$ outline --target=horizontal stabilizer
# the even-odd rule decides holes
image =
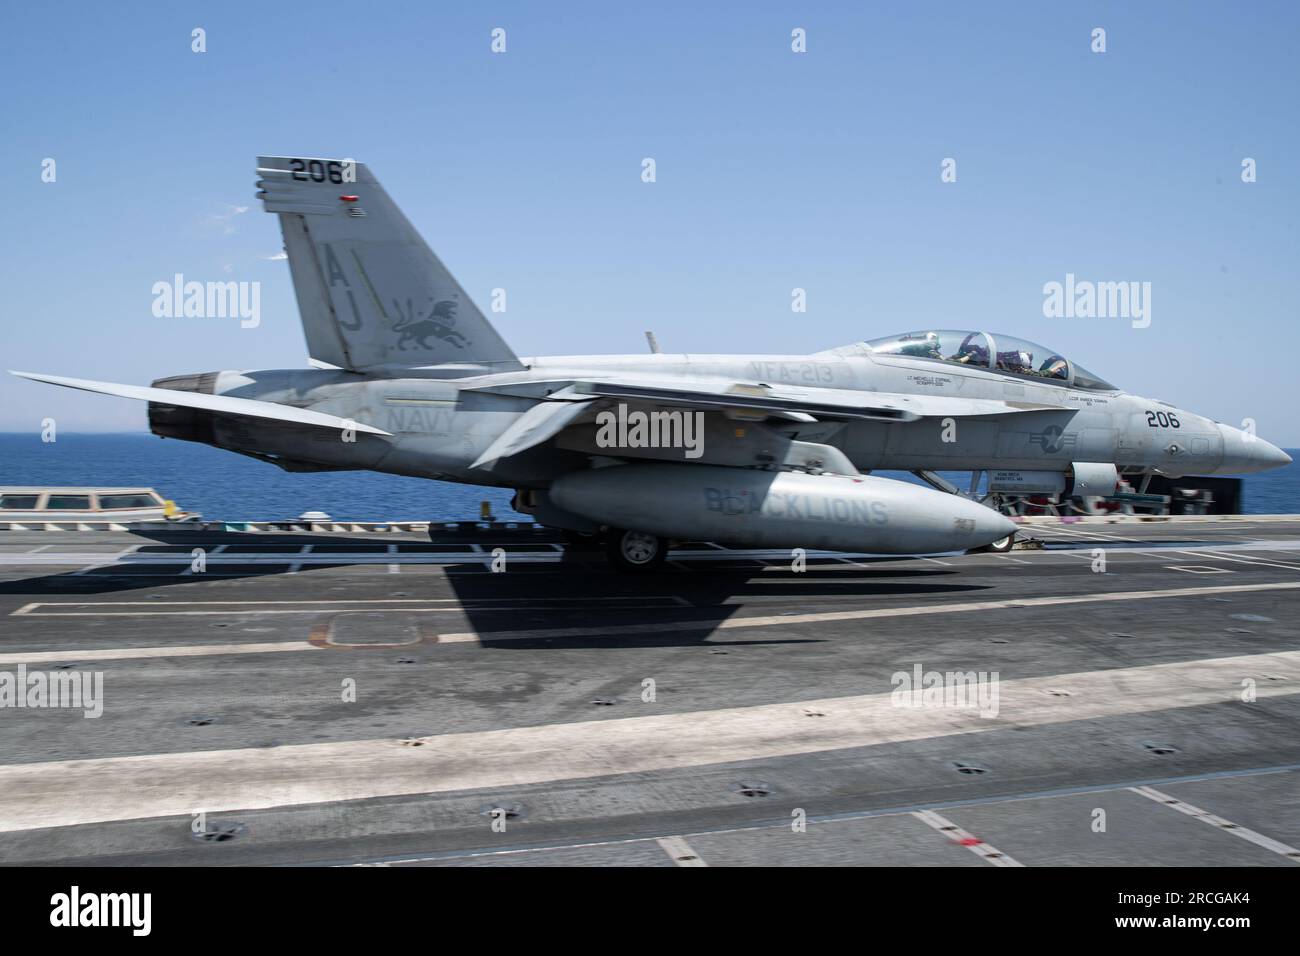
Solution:
[[[214,395],[195,392],[102,382],[34,373],[11,371],[14,375],[31,380],[120,397],[161,404],[202,409],[216,413],[254,417],[310,426],[351,430],[388,437],[391,433],[370,425],[355,422],[325,413],[274,403],[223,395]]]

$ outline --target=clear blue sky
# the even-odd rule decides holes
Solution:
[[[509,311],[495,320],[520,355],[644,350],[643,329],[654,328],[665,351],[807,352],[921,326],[992,328],[1049,344],[1121,386],[1235,423],[1252,416],[1265,438],[1300,446],[1295,404],[1300,344],[1299,4],[1293,3],[449,3],[169,3],[9,3],[0,11],[4,228],[0,235],[4,367],[139,383],[185,371],[303,366],[305,351],[274,217],[261,212],[253,191],[256,154],[348,156],[366,161],[481,306],[494,286],[507,288]],[[66,430],[142,430],[144,406],[0,377],[0,430],[31,430],[50,415]],[[262,281],[262,327],[242,330],[236,320],[154,318],[151,285],[180,271],[189,279]],[[1044,319],[1042,285],[1070,272],[1084,279],[1152,282],[1152,326],[1137,330],[1121,319]],[[791,314],[790,289],[807,288],[809,312]],[[1258,183],[1240,182],[1242,157],[1257,159]],[[489,52],[492,28],[507,30],[508,53]],[[793,27],[807,29],[808,53],[789,51]],[[656,158],[658,182],[641,183],[641,158]],[[1090,30],[1107,29],[1107,53],[1090,52]],[[957,183],[939,182],[943,158],[957,159]],[[190,52],[192,28],[207,30],[207,53]],[[43,158],[57,159],[57,183],[40,182]]]

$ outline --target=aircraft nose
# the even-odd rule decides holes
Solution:
[[[1256,459],[1262,462],[1262,468],[1269,469],[1284,466],[1292,463],[1293,459],[1288,453],[1266,441],[1257,439],[1254,443],[1254,455]]]
[[[1227,425],[1218,424],[1223,440],[1223,464],[1216,470],[1222,474],[1236,474],[1262,472],[1292,463],[1292,457],[1279,448],[1267,441]]]

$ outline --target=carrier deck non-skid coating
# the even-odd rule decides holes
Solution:
[[[1300,842],[1300,518],[1236,518],[1034,524],[1026,530],[1043,548],[916,559],[808,554],[804,571],[792,570],[790,552],[736,552],[701,544],[673,552],[664,573],[625,577],[543,530],[495,528],[418,532],[267,533],[198,531],[0,533],[0,673],[102,676],[102,717],[69,708],[6,708],[0,721],[0,860],[9,863],[368,863],[420,865],[848,863],[986,865],[1096,864],[1297,865]],[[908,707],[907,689],[967,677],[972,694]]]

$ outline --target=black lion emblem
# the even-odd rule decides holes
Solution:
[[[399,321],[394,327],[394,331],[400,333],[397,343],[398,350],[405,350],[410,343],[421,349],[428,349],[432,347],[430,340],[436,338],[462,348],[471,344],[462,334],[455,330],[457,302],[453,300],[436,300],[428,314],[417,319],[410,299],[407,299],[405,312],[397,301],[393,302],[399,314]]]

